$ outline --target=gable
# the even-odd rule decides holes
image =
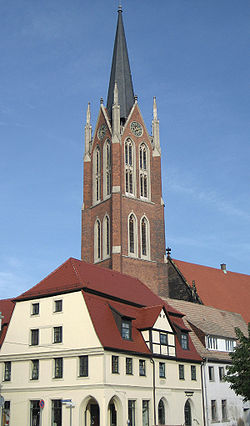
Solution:
[[[173,332],[173,329],[169,321],[166,313],[164,309],[162,309],[156,321],[153,326],[154,329],[158,329],[170,332]]]

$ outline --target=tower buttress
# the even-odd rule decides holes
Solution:
[[[157,110],[156,97],[154,97],[153,100],[153,115],[152,126],[152,130],[154,145],[154,152],[153,154],[154,156],[161,155],[160,139],[159,134],[159,122],[157,114]]]

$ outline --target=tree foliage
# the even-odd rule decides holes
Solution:
[[[230,355],[232,360],[232,365],[227,368],[227,373],[224,380],[230,383],[230,387],[234,390],[236,394],[244,397],[244,401],[250,400],[250,323],[248,323],[248,337],[244,335],[242,331],[238,328],[235,329],[236,335],[238,339],[238,344],[234,350]]]

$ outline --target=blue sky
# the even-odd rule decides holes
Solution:
[[[135,92],[148,129],[151,130],[153,96],[157,97],[162,153],[162,172],[165,207],[167,245],[171,247],[174,258],[216,267],[225,261],[229,270],[250,274],[250,214],[249,75],[249,32],[250,4],[248,0],[142,0],[123,0],[123,15]],[[80,258],[80,215],[82,200],[83,134],[87,103],[91,102],[93,126],[97,117],[100,98],[106,100],[116,25],[118,1],[40,0],[13,0],[9,2],[0,0],[0,191],[1,197],[0,220],[0,298],[14,297],[38,282],[70,256]]]

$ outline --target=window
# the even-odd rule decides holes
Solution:
[[[191,369],[191,380],[197,380],[196,373],[196,366],[193,366],[192,364]]]
[[[4,405],[2,409],[2,423],[1,423],[3,426],[11,424],[10,423],[10,401],[6,401],[5,400]]]
[[[39,329],[35,329],[31,330],[31,344],[32,346],[39,345]]]
[[[131,340],[131,321],[126,320],[122,320],[121,329],[121,334],[123,339],[127,340]]]
[[[100,201],[101,199],[101,152],[99,146],[97,146],[94,152],[93,159],[93,202],[94,204]]]
[[[32,426],[35,425],[40,425],[40,411],[39,400],[34,400],[30,401],[30,423]]]
[[[32,306],[32,315],[38,315],[39,313],[39,303],[33,303]]]
[[[222,416],[222,421],[226,421],[227,419],[227,401],[225,400],[221,400],[221,404]]]
[[[108,138],[105,142],[103,150],[103,176],[103,187],[104,197],[110,196],[111,192],[111,144],[109,139]]]
[[[165,425],[165,408],[163,400],[162,399],[159,401],[158,408],[158,421],[159,425]]]
[[[211,400],[211,415],[212,421],[216,421],[217,419],[217,413],[216,400]]]
[[[142,403],[142,414],[143,426],[149,426],[149,401],[147,400],[143,400]]]
[[[55,300],[54,303],[54,312],[62,312],[62,301],[61,299],[59,300]]]
[[[140,145],[139,154],[139,166],[140,186],[140,197],[148,199],[149,197],[149,168],[148,151],[147,147],[145,143],[144,143]]]
[[[149,232],[149,223],[146,217],[143,217],[141,220],[141,257],[149,259],[150,257],[150,251]]]
[[[132,375],[133,373],[133,359],[131,358],[126,358],[126,374],[128,375]]]
[[[187,333],[182,333],[181,336],[181,345],[182,349],[187,350],[188,350],[188,337]]]
[[[192,421],[191,406],[189,400],[187,400],[185,404],[184,411],[185,422],[185,426],[190,426],[192,425]]]
[[[142,376],[146,376],[146,365],[145,360],[139,360],[139,375]]]
[[[62,426],[62,405],[61,400],[52,400],[52,411],[51,415],[52,419],[52,425],[55,426]]]
[[[135,405],[136,401],[134,400],[128,400],[128,414],[129,426],[135,426]]]
[[[97,219],[94,226],[94,261],[96,262],[100,260],[101,260],[101,224],[99,219]]]
[[[10,381],[11,379],[11,363],[12,362],[8,361],[4,363],[4,381]]]
[[[159,362],[159,376],[160,378],[164,378],[166,377],[165,372],[165,363],[163,362]]]
[[[62,343],[62,326],[58,326],[53,328],[53,343]]]
[[[218,349],[217,338],[215,337],[208,336],[207,341],[207,345],[208,349],[218,350],[216,349]]]
[[[55,358],[54,361],[54,378],[62,378],[63,376],[63,358]]]
[[[110,256],[110,220],[108,215],[105,215],[104,219],[103,220],[103,258],[111,257]]]
[[[82,377],[87,377],[88,375],[88,356],[86,355],[84,356],[80,356],[79,359],[79,376]]]
[[[118,356],[114,356],[113,354],[112,359],[112,373],[114,374],[118,374],[119,372],[119,358]]]
[[[226,351],[228,352],[232,352],[236,343],[234,340],[230,339],[226,339],[225,341],[226,347]]]
[[[167,334],[165,333],[160,333],[160,344],[163,345],[167,345],[168,343]]]
[[[132,212],[129,216],[128,221],[128,254],[131,256],[137,256],[137,223],[135,215]]]
[[[38,380],[39,378],[39,360],[32,360],[31,363],[31,379],[34,380]]]
[[[135,162],[134,159],[135,155],[134,151],[134,147],[133,143],[131,139],[127,139],[125,143],[125,191],[126,193],[131,195],[135,195],[135,177],[134,166]]]
[[[179,367],[179,378],[180,380],[184,380],[185,378],[184,367],[185,366],[180,364]]]
[[[225,373],[224,368],[225,367],[219,367],[219,380],[222,381],[223,381]]]
[[[209,376],[209,381],[214,381],[214,367],[213,366],[209,366],[208,368]]]

